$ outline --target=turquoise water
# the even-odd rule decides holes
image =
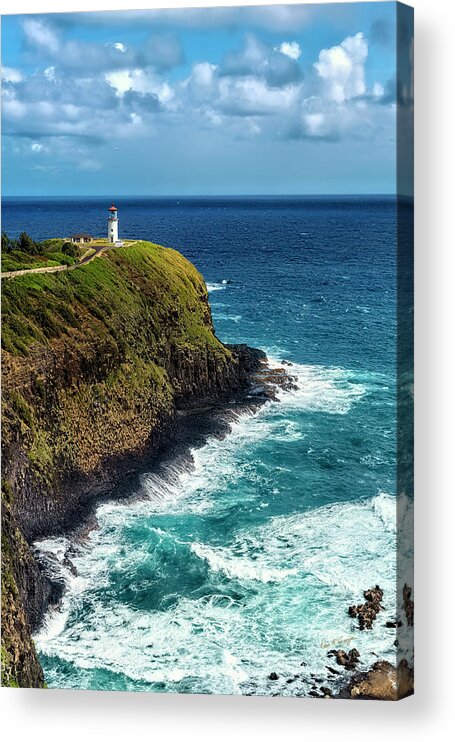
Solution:
[[[292,199],[135,200],[119,202],[120,236],[140,236],[178,248],[199,267],[207,282],[217,335],[226,342],[244,342],[265,349],[274,364],[287,359],[298,388],[237,421],[225,440],[212,439],[194,452],[191,466],[174,465],[159,474],[144,474],[135,494],[140,498],[101,505],[97,512],[98,526],[81,543],[65,538],[50,539],[37,545],[50,571],[64,577],[67,587],[61,608],[49,614],[36,640],[48,685],[55,687],[122,689],[201,693],[306,694],[314,683],[335,686],[341,681],[326,670],[328,649],[358,647],[364,668],[378,657],[394,660],[394,633],[383,625],[395,615],[396,543],[396,309],[396,212],[394,199]],[[38,238],[61,233],[75,212],[74,203],[42,201],[31,210],[28,202],[16,200],[7,202],[3,227],[13,235],[16,223]],[[363,590],[377,583],[384,589],[384,610],[371,632],[359,632],[347,614],[347,606],[361,600]],[[79,220],[69,228],[103,232],[103,206],[99,200],[80,201]]]

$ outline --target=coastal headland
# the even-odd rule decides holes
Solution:
[[[62,587],[49,581],[34,555],[33,540],[79,527],[100,499],[112,495],[117,486],[171,451],[186,449],[209,434],[223,435],[229,428],[229,418],[246,408],[253,408],[273,396],[276,386],[293,384],[284,370],[268,368],[264,352],[244,346],[225,346],[215,336],[204,279],[179,252],[143,241],[110,250],[74,269],[45,273],[33,271],[3,283],[3,371],[2,588],[2,684],[21,687],[44,687],[44,679],[31,636],[39,625],[47,607],[60,601]]]

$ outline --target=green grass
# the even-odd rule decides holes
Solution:
[[[2,348],[13,354],[25,355],[34,343],[45,344],[55,339],[79,331],[100,336],[124,347],[141,348],[147,355],[171,342],[179,346],[208,344],[225,351],[213,334],[204,281],[195,268],[179,252],[141,241],[135,245],[115,249],[73,271],[51,274],[31,274],[4,281],[2,287]]]
[[[56,250],[57,245],[54,245],[54,249],[50,250],[42,255],[32,255],[18,250],[10,253],[2,254],[1,263],[1,272],[7,272],[21,270],[27,270],[35,268],[63,265],[72,265],[78,260]],[[57,240],[58,244],[63,241]]]

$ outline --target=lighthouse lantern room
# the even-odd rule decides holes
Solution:
[[[113,203],[109,209],[108,226],[108,242],[111,244],[115,244],[118,240],[118,211],[116,206]]]

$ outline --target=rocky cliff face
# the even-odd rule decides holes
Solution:
[[[72,272],[19,277],[6,282],[3,288],[3,382],[2,441],[3,451],[2,538],[2,682],[9,685],[41,687],[44,681],[31,638],[46,606],[59,598],[58,590],[47,582],[29,547],[33,539],[74,526],[97,497],[107,492],[128,473],[155,456],[175,435],[182,412],[225,402],[245,392],[251,373],[259,368],[264,354],[242,346],[226,347],[214,336],[205,283],[194,267],[178,253],[146,242],[112,252]]]

